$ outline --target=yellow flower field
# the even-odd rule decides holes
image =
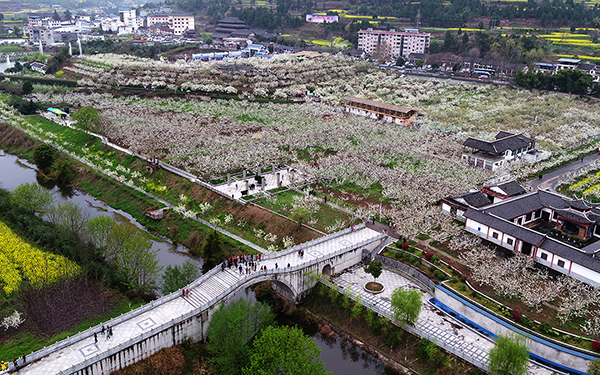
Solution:
[[[5,294],[9,295],[18,290],[19,286],[22,281],[28,281],[33,287],[39,287],[57,282],[62,279],[74,276],[80,273],[81,269],[76,263],[62,256],[45,252],[26,243],[19,237],[5,224],[0,221],[0,284]]]
[[[539,37],[547,40],[555,44],[569,45],[578,46],[586,46],[595,47],[600,45],[592,42],[589,35],[585,34],[576,34],[564,32],[554,32],[550,34],[540,35]]]

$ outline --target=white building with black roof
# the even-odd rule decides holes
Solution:
[[[500,131],[496,136],[494,141],[486,141],[469,137],[463,144],[465,149],[462,158],[470,164],[476,166],[494,170],[502,166],[506,163],[521,158],[530,151],[535,150],[535,139],[530,138],[520,134],[515,134],[503,131]]]
[[[516,253],[528,256],[537,262],[559,272],[573,277],[594,286],[600,286],[600,259],[596,258],[600,251],[600,206],[581,199],[572,198],[561,194],[542,190],[526,193],[515,191],[518,195],[505,198],[494,197],[495,202],[486,205],[482,195],[471,193],[442,200],[442,209],[447,212],[462,199],[465,203],[461,209],[466,209],[461,215],[465,222],[465,229],[490,242]],[[491,197],[482,191],[487,198]]]

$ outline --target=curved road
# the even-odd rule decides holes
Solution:
[[[556,186],[560,183],[560,178],[567,173],[579,170],[581,168],[589,165],[595,161],[600,159],[600,153],[595,153],[585,157],[581,160],[575,161],[557,169],[551,172],[544,174],[540,180],[540,178],[536,178],[529,181],[529,185],[533,190],[542,189],[548,189],[551,191],[555,191]]]

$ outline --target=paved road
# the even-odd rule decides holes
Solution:
[[[551,172],[544,174],[541,179],[537,178],[529,181],[529,185],[533,190],[540,189],[548,189],[554,192],[556,187],[560,182],[560,177],[567,173],[575,171],[589,165],[593,162],[600,159],[600,153],[594,153],[594,154],[587,156],[583,159],[566,165],[555,170]]]

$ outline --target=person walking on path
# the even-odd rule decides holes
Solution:
[[[95,331],[94,333],[94,337],[95,343],[98,343],[97,333]]]
[[[26,358],[25,354],[22,355],[23,363],[24,365],[26,362]]]

